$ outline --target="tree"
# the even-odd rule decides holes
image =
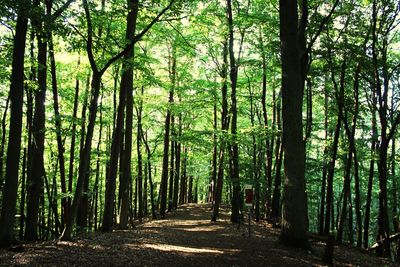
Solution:
[[[297,2],[288,0],[280,0],[279,4],[280,24],[281,51],[282,69],[282,101],[283,139],[284,161],[284,170],[285,174],[284,178],[282,218],[282,226],[280,238],[284,243],[305,248],[309,247],[307,235],[307,222],[305,186],[305,149],[303,141],[302,108],[303,89],[301,81],[301,71],[300,52],[298,41],[298,23]]]
[[[14,225],[14,217],[16,209],[20,155],[21,142],[22,122],[23,90],[24,92],[24,59],[26,39],[28,24],[28,19],[31,2],[30,0],[18,1],[17,8],[18,17],[15,31],[11,80],[10,91],[11,110],[10,115],[10,125],[9,140],[7,149],[6,174],[2,207],[0,221],[0,246],[5,247],[9,246],[15,242],[13,227]]]

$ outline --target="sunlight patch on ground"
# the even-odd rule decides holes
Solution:
[[[223,226],[211,225],[208,225],[204,226],[194,226],[191,228],[187,228],[181,229],[181,230],[189,232],[209,232],[223,230],[224,228]]]
[[[164,244],[143,244],[143,247],[167,252],[177,252],[195,254],[207,253],[218,254],[222,254],[225,252],[221,250],[214,249],[196,248],[179,246]]]

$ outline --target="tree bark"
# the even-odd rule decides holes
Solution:
[[[68,204],[66,196],[67,190],[66,182],[65,165],[64,150],[64,146],[62,141],[61,128],[61,119],[59,109],[58,89],[57,84],[56,68],[54,51],[54,47],[52,39],[52,36],[50,36],[49,43],[49,54],[51,66],[52,85],[54,114],[55,118],[56,134],[58,154],[58,159],[60,172],[61,190],[63,194],[62,201],[62,225],[66,224],[65,223],[65,218],[68,217]]]
[[[281,176],[281,169],[283,157],[283,151],[280,132],[282,131],[281,120],[281,93],[280,91],[276,105],[276,120],[277,128],[279,133],[276,140],[275,157],[275,176],[274,185],[271,204],[271,210],[269,218],[274,222],[280,219],[281,213],[281,183],[282,185]]]
[[[324,227],[325,207],[325,198],[327,177],[328,165],[329,165],[327,160],[329,151],[328,138],[329,135],[328,130],[328,96],[326,88],[324,91],[324,120],[325,140],[324,157],[322,177],[321,186],[321,198],[319,214],[319,226],[318,231],[321,236],[324,232]]]
[[[0,219],[0,247],[6,247],[15,242],[14,231],[14,218],[16,210],[17,193],[21,143],[23,94],[24,88],[24,61],[28,19],[28,13],[31,2],[28,0],[20,2],[18,6],[18,15],[16,25],[14,41],[12,66],[10,90],[10,99],[11,103],[10,116],[10,126],[7,150],[5,185]]]
[[[222,197],[223,183],[225,162],[224,158],[225,158],[226,143],[225,136],[227,132],[228,128],[228,87],[227,83],[228,69],[228,50],[227,41],[223,41],[223,63],[220,75],[222,82],[221,92],[222,96],[221,126],[221,129],[223,137],[221,138],[220,143],[218,157],[218,169],[216,185],[215,186],[213,210],[212,217],[211,221],[216,221],[219,214],[219,208],[221,203]]]
[[[239,215],[241,206],[241,198],[240,196],[241,192],[239,176],[239,150],[237,138],[237,101],[236,92],[237,82],[238,68],[235,57],[234,52],[234,41],[233,22],[232,5],[231,0],[227,0],[227,9],[228,31],[229,32],[228,47],[230,63],[230,70],[229,74],[231,83],[231,130],[232,140],[230,152],[231,164],[230,173],[233,189],[233,194],[231,204],[231,222],[238,223],[240,219]]]
[[[262,33],[260,31],[260,42],[262,61],[262,100],[261,98],[262,108],[263,122],[266,133],[266,139],[265,143],[266,147],[265,152],[266,160],[265,164],[266,182],[264,193],[265,201],[264,205],[265,209],[265,217],[268,218],[271,210],[271,205],[272,177],[272,158],[273,150],[272,146],[273,140],[271,143],[271,136],[273,136],[271,132],[269,132],[268,123],[268,117],[266,101],[267,95],[267,64],[265,51],[262,37]],[[275,107],[275,102],[273,98],[273,104]],[[275,95],[275,92],[272,93]]]
[[[124,204],[121,203],[120,219],[120,223],[119,227],[123,229],[127,227],[128,211],[129,181],[130,177],[130,158],[127,154],[131,154],[131,150],[126,150],[128,146],[132,147],[132,137],[128,137],[128,131],[132,132],[132,123],[130,128],[128,128],[129,121],[132,121],[132,118],[128,118],[128,109],[133,109],[133,102],[128,108],[128,96],[130,99],[133,89],[133,71],[134,47],[124,55],[124,61],[122,67],[122,71],[120,91],[119,102],[117,112],[116,125],[113,134],[110,158],[106,181],[105,206],[102,227],[102,231],[111,231],[113,224],[113,216],[115,195],[116,181],[118,166],[118,156],[119,158],[122,139],[122,133],[124,126],[124,115],[125,105],[127,110],[126,119],[125,150],[125,158],[124,165],[128,165],[129,167],[124,167],[124,170],[121,181],[121,200]],[[126,32],[126,40],[130,41],[134,38],[137,18],[139,0],[128,0],[128,10]],[[129,174],[125,173],[129,168]],[[130,115],[132,116],[133,112],[131,110]],[[130,143],[128,144],[129,140],[126,139],[130,139]]]
[[[170,126],[171,116],[171,112],[169,108],[168,107],[167,114],[165,119],[164,142],[163,157],[162,174],[160,188],[160,216],[165,219],[165,212],[167,205],[166,200],[167,202],[167,197],[168,175],[168,166],[169,160],[168,156],[169,150]],[[169,103],[173,103],[173,90],[171,89],[169,93]]]
[[[35,92],[35,106],[33,122],[32,168],[31,173],[28,177],[27,186],[27,213],[25,235],[25,239],[28,241],[36,241],[38,238],[38,226],[39,204],[43,179],[45,174],[44,165],[44,147],[45,125],[45,100],[47,85],[47,45],[48,33],[44,28],[44,13],[42,18],[36,18],[32,20],[32,25],[36,30],[38,53],[37,57],[38,67],[38,88]],[[35,7],[39,7],[39,1],[34,1],[33,3]]]
[[[137,182],[138,188],[137,187],[138,195],[138,218],[139,222],[141,222],[143,217],[143,169],[142,152],[142,148],[141,150],[142,144],[141,140],[142,134],[141,132],[142,128],[142,112],[143,106],[141,97],[143,96],[143,86],[141,90],[140,98],[137,102],[138,107],[136,108],[137,114],[137,154],[138,160],[137,158],[138,170]]]
[[[1,136],[0,155],[0,192],[2,192],[4,180],[3,174],[4,154],[4,150],[6,143],[6,123],[7,115],[9,107],[10,97],[8,96],[6,101],[6,105],[3,114],[1,124],[1,130],[2,128]]]
[[[69,162],[68,183],[68,193],[71,194],[72,192],[72,187],[74,175],[74,171],[75,151],[76,133],[77,119],[77,115],[79,99],[80,82],[78,77],[76,77],[75,84],[74,104],[73,109],[72,119],[71,140],[70,149]],[[71,203],[71,199],[72,198],[68,197],[68,207],[70,207]],[[89,94],[88,93],[88,89],[86,87],[86,91],[85,95]],[[80,64],[80,58],[78,61],[78,68]],[[87,102],[85,98],[85,103]],[[89,82],[87,82],[88,86]]]
[[[180,175],[181,155],[181,144],[178,140],[175,143],[175,172],[174,185],[173,204],[173,208],[177,210],[178,203],[179,183]],[[179,139],[182,135],[182,114],[179,114],[178,121],[178,134],[177,138]]]
[[[305,193],[305,148],[303,140],[302,110],[303,96],[303,92],[301,71],[300,52],[298,41],[298,25],[297,2],[289,0],[280,0],[279,12],[280,16],[280,29],[282,72],[282,101],[283,107],[282,112],[283,130],[284,169],[285,171],[282,207],[282,226],[280,238],[282,242],[286,244],[305,248],[309,248],[307,233],[306,194]]]
[[[168,207],[167,211],[171,213],[173,206],[173,189],[175,174],[175,140],[174,142],[175,134],[175,118],[173,114],[171,117],[171,140],[170,145],[171,149],[170,156],[169,179],[168,194]]]

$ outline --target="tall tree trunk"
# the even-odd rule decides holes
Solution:
[[[193,190],[193,176],[191,175],[187,178],[189,179],[188,183],[187,200],[188,203],[193,203],[194,198],[192,197],[194,197]]]
[[[66,241],[71,240],[71,236],[78,210],[84,188],[85,176],[88,174],[91,148],[92,139],[94,130],[96,116],[97,110],[97,103],[99,96],[101,84],[101,73],[93,71],[93,74],[91,83],[92,93],[92,97],[89,110],[89,121],[85,138],[84,146],[81,154],[80,161],[79,165],[78,178],[69,216],[67,219],[66,225],[60,239]]]
[[[116,180],[118,165],[118,158],[120,151],[124,119],[125,105],[127,109],[126,124],[126,130],[132,132],[131,127],[129,130],[128,125],[129,121],[132,121],[132,118],[128,118],[128,110],[133,108],[133,105],[128,107],[128,103],[127,99],[131,97],[133,86],[133,70],[134,48],[133,48],[124,55],[124,60],[122,68],[122,72],[120,92],[118,108],[117,112],[116,125],[113,134],[108,174],[106,180],[105,208],[104,213],[102,228],[103,231],[112,231],[115,194]],[[124,167],[123,175],[121,181],[121,187],[122,191],[121,202],[124,202],[123,208],[121,204],[120,223],[119,228],[126,228],[128,216],[127,211],[128,204],[127,199],[129,195],[129,183],[130,175],[124,172],[128,169],[128,167]],[[138,0],[130,0],[128,3],[128,9],[126,33],[126,40],[130,41],[134,38],[138,11]],[[129,146],[132,147],[132,138],[127,132],[125,135],[125,147]],[[130,169],[130,158],[126,156],[132,152],[125,149],[125,160],[124,165],[128,165]],[[131,117],[134,112],[130,112]],[[129,140],[126,139],[130,139],[130,143],[128,144]]]
[[[232,116],[231,121],[231,126],[232,142],[230,152],[230,157],[232,161],[232,165],[230,169],[231,173],[230,174],[232,182],[233,188],[233,193],[231,207],[231,222],[238,223],[240,219],[239,215],[241,206],[241,192],[239,176],[239,150],[237,138],[237,103],[236,92],[237,82],[238,68],[235,57],[234,52],[234,41],[233,22],[232,5],[231,0],[227,0],[227,19],[228,21],[229,43],[228,47],[230,63],[230,70],[231,92],[231,112]]]
[[[39,204],[42,184],[45,173],[44,166],[44,147],[45,125],[45,100],[47,85],[47,42],[48,36],[43,24],[44,17],[34,19],[32,23],[36,30],[37,35],[38,57],[37,55],[38,69],[38,88],[35,92],[35,108],[33,122],[33,133],[32,170],[31,168],[32,174],[28,176],[29,180],[27,182],[28,186],[27,193],[27,215],[25,235],[25,239],[29,241],[36,241],[38,238],[38,226]],[[39,7],[39,1],[34,1],[34,6]]]
[[[363,244],[364,248],[369,248],[369,235],[370,217],[372,198],[373,181],[375,170],[375,165],[376,161],[375,160],[377,152],[377,143],[378,133],[377,126],[376,109],[377,99],[375,91],[373,91],[371,96],[372,100],[371,110],[372,116],[372,126],[371,124],[372,132],[371,149],[370,162],[368,180],[368,184],[366,200],[365,208],[364,225],[364,230],[363,228],[364,235]]]
[[[15,241],[14,232],[14,218],[16,210],[18,185],[18,178],[21,144],[22,120],[22,112],[24,85],[24,67],[25,49],[26,37],[28,26],[28,13],[30,9],[31,1],[27,0],[25,1],[20,1],[18,7],[18,13],[17,22],[15,29],[12,68],[11,73],[10,96],[11,105],[10,120],[10,127],[7,150],[6,173],[0,220],[0,247],[6,247],[10,245]]]
[[[326,88],[324,91],[324,120],[325,140],[324,138],[325,143],[324,154],[323,152],[324,157],[322,177],[321,186],[321,199],[319,213],[319,226],[318,231],[321,236],[324,232],[324,228],[325,206],[325,198],[327,177],[328,165],[329,165],[328,160],[327,161],[329,151],[328,138],[329,134],[328,131],[328,96]]]
[[[333,181],[336,161],[340,134],[341,125],[343,121],[343,110],[344,88],[342,85],[340,88],[340,92],[335,78],[333,69],[332,68],[331,73],[332,82],[335,89],[336,100],[338,107],[337,121],[335,130],[334,134],[334,138],[331,150],[331,157],[328,168],[327,179],[326,205],[325,218],[324,235],[329,235],[330,229],[331,220],[333,221],[334,216],[333,213]],[[344,75],[345,65],[345,58],[342,63],[342,75]],[[330,60],[331,67],[333,64],[331,60]],[[341,81],[343,81],[344,77],[341,77]]]
[[[147,157],[147,163],[148,175],[150,187],[150,198],[152,215],[152,219],[156,219],[156,214],[155,209],[156,211],[154,200],[154,185],[152,180],[152,176],[151,157],[151,153],[149,145],[144,133],[143,134],[143,129],[141,129],[142,137],[143,141],[145,145]]]
[[[379,206],[378,227],[377,242],[383,242],[383,244],[377,248],[378,255],[389,258],[391,257],[390,244],[389,238],[390,232],[388,210],[387,185],[388,175],[388,150],[389,144],[398,123],[397,119],[389,128],[387,115],[388,113],[388,104],[389,78],[387,62],[387,51],[388,47],[387,42],[387,35],[382,34],[382,42],[379,48],[377,48],[378,36],[378,31],[381,31],[381,28],[377,29],[378,19],[377,0],[373,0],[373,5],[372,20],[373,24],[372,31],[372,54],[374,74],[374,89],[376,90],[378,97],[378,110],[380,125],[380,139],[378,143],[379,158],[378,162],[379,186]],[[380,59],[378,62],[378,49],[380,53]],[[382,75],[383,83],[382,83],[380,75]],[[388,128],[390,130],[389,135],[387,132]]]
[[[214,195],[217,176],[217,158],[218,154],[217,137],[218,118],[217,111],[217,93],[215,92],[212,94],[214,95],[213,112],[213,150],[211,164],[211,173],[210,182],[208,186],[208,189],[207,202],[214,203]]]
[[[26,187],[25,183],[26,179],[26,164],[27,154],[27,150],[28,149],[24,148],[23,158],[22,171],[21,190],[20,208],[20,212],[19,231],[19,239],[22,240],[23,240],[24,236],[24,232],[25,214],[25,197],[26,193],[25,191]]]
[[[353,88],[354,90],[353,94],[354,98],[354,112],[352,124],[352,134],[350,135],[352,139],[351,148],[353,153],[354,169],[354,177],[355,197],[354,202],[355,200],[355,206],[357,229],[357,247],[361,247],[362,243],[362,225],[361,206],[360,187],[359,168],[359,164],[357,155],[357,151],[355,145],[355,137],[356,125],[358,116],[359,104],[359,78],[362,65],[358,64],[355,71]]]
[[[228,71],[228,48],[226,39],[223,43],[223,63],[220,75],[222,82],[221,92],[222,96],[221,124],[221,129],[223,137],[221,138],[220,143],[218,155],[218,168],[217,179],[215,187],[213,208],[212,221],[216,221],[219,214],[219,208],[221,203],[222,197],[223,184],[225,161],[225,156],[226,144],[225,135],[228,129],[228,89],[227,81]]]
[[[266,147],[265,151],[266,159],[265,171],[266,173],[266,183],[264,192],[265,202],[265,217],[269,217],[270,212],[271,208],[271,202],[272,180],[272,155],[273,151],[271,143],[271,133],[268,132],[269,128],[268,127],[268,117],[266,101],[267,91],[267,66],[266,55],[262,36],[262,32],[260,30],[260,44],[262,60],[262,100],[261,98],[262,108],[263,122],[266,133],[266,139],[265,143]],[[275,102],[273,105],[275,106]]]
[[[324,233],[325,235],[329,235],[330,229],[331,219],[333,219],[333,180],[335,164],[337,156],[338,144],[342,119],[340,115],[338,115],[335,131],[334,136],[334,138],[331,150],[331,157],[328,169],[327,180],[326,200],[325,219]]]
[[[72,192],[72,187],[74,175],[75,150],[77,118],[77,114],[78,108],[79,98],[80,82],[78,77],[76,77],[75,84],[74,105],[73,104],[72,124],[71,135],[72,133],[71,140],[70,149],[69,162],[68,183],[68,193],[71,194]],[[87,100],[86,100],[88,93],[89,82],[87,82],[87,86],[85,94],[85,104],[84,106],[86,107],[86,104]],[[70,207],[71,203],[71,199],[72,198],[68,197],[68,207]],[[80,64],[80,58],[78,61],[78,68]],[[86,108],[85,109],[85,115],[86,113]]]
[[[170,109],[168,109],[165,121],[164,143],[163,156],[162,174],[160,188],[160,216],[165,219],[165,214],[167,197],[168,175],[168,166],[169,160],[168,156],[169,150],[169,144],[170,122],[170,118],[171,116]],[[170,103],[172,103],[173,95],[173,91],[171,90],[169,94]]]
[[[65,218],[68,217],[68,207],[67,198],[64,196],[67,192],[65,166],[64,149],[61,132],[61,119],[59,109],[58,91],[57,84],[56,68],[54,51],[54,47],[52,39],[52,36],[50,36],[49,43],[49,54],[51,66],[52,87],[53,97],[53,105],[55,118],[56,134],[58,154],[58,159],[60,172],[61,190],[64,195],[62,198],[62,210],[63,208],[61,219],[62,217],[62,225],[66,224],[65,223]]]
[[[254,132],[252,134],[252,181],[254,182],[255,186],[254,202],[255,212],[255,216],[256,222],[259,222],[260,216],[260,183],[259,178],[258,157],[257,148],[258,150],[257,144],[256,133]],[[251,85],[250,78],[246,75],[247,77],[248,87],[250,98],[250,117],[251,125],[253,129],[253,131],[255,131],[255,122],[256,110],[255,112],[256,107],[254,105],[254,99],[253,101],[254,96]]]
[[[282,221],[282,228],[280,237],[283,242],[287,244],[305,248],[309,247],[307,232],[306,196],[305,191],[305,148],[303,140],[302,112],[303,92],[301,72],[300,51],[298,43],[298,25],[297,2],[289,0],[280,0],[280,29],[282,72],[282,99],[283,141],[285,180],[283,194]]]
[[[171,213],[173,206],[173,189],[175,174],[175,140],[174,142],[175,134],[175,118],[173,114],[171,117],[171,140],[170,145],[171,149],[170,156],[169,180],[168,193],[168,207],[167,211]]]
[[[183,153],[182,172],[181,178],[180,197],[180,201],[179,199],[180,204],[187,203],[187,162],[188,148],[184,146]]]
[[[346,165],[345,166],[344,182],[343,191],[344,191],[343,196],[342,209],[340,215],[339,226],[337,232],[337,241],[342,242],[344,228],[345,222],[347,215],[348,202],[350,198],[351,173],[351,169],[353,158],[353,149],[354,136],[351,128],[351,131],[348,124],[348,115],[347,111],[343,112],[344,100],[344,89],[346,66],[346,59],[344,59],[342,64],[340,78],[340,90],[338,102],[340,115],[344,118],[342,118],[349,141],[349,147]],[[336,88],[336,82],[335,85]]]
[[[176,145],[175,150],[176,157],[175,164],[175,172],[174,185],[173,204],[173,208],[177,210],[178,203],[179,183],[180,175],[181,155],[181,143],[178,141],[176,141],[175,144]],[[178,121],[178,140],[182,135],[182,114],[179,114]]]
[[[3,114],[1,124],[1,130],[2,128],[1,135],[0,154],[0,192],[2,192],[4,180],[3,174],[4,154],[4,150],[6,142],[6,123],[7,113],[9,108],[10,96],[8,96],[6,101],[6,105]]]
[[[269,218],[274,222],[275,222],[280,218],[281,214],[281,168],[283,157],[283,151],[281,139],[281,135],[278,135],[276,140],[275,157],[275,175],[274,186],[271,204],[271,210]],[[282,129],[281,122],[281,93],[280,91],[276,105],[276,122],[279,133]]]
[[[143,170],[142,151],[141,146],[142,148],[142,143],[141,139],[142,135],[141,131],[142,129],[142,112],[143,106],[142,102],[143,92],[143,88],[142,86],[141,93],[137,102],[138,107],[136,108],[137,114],[137,154],[138,160],[137,158],[138,170],[137,181],[138,181],[137,185],[138,197],[138,219],[141,223],[143,216]]]
[[[172,107],[168,106],[165,121],[164,143],[163,156],[162,172],[160,188],[160,216],[165,219],[165,213],[167,206],[167,193],[168,181],[169,151],[170,132],[171,120],[171,108]],[[169,99],[168,104],[171,105],[174,101],[174,91],[176,83],[176,64],[175,47],[172,47],[172,56],[170,64],[170,78],[172,86],[169,92]]]
[[[83,194],[78,208],[77,219],[77,225],[81,231],[82,230],[83,230],[85,226],[86,215],[86,197],[85,192],[87,192],[87,188],[89,177],[89,173],[88,171],[85,175],[83,185]],[[88,101],[89,93],[90,81],[90,77],[88,76],[85,95],[85,98],[81,113],[81,126],[80,147],[80,157],[84,156],[83,155],[84,146],[85,142],[86,126],[86,119],[87,115],[86,113]]]
[[[102,139],[103,125],[103,121],[102,104],[103,102],[101,98],[100,105],[100,113],[99,120],[100,122],[99,137],[96,150],[97,152],[96,166],[95,179],[94,188],[93,190],[95,195],[94,196],[94,203],[93,216],[94,230],[96,231],[98,227],[98,206],[99,206],[98,202],[100,193],[99,190],[99,186],[101,189],[100,172],[100,168],[101,150],[100,150]]]

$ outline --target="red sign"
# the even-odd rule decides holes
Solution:
[[[253,189],[251,188],[246,188],[245,191],[245,202],[246,204],[250,204],[250,206],[253,202]]]

